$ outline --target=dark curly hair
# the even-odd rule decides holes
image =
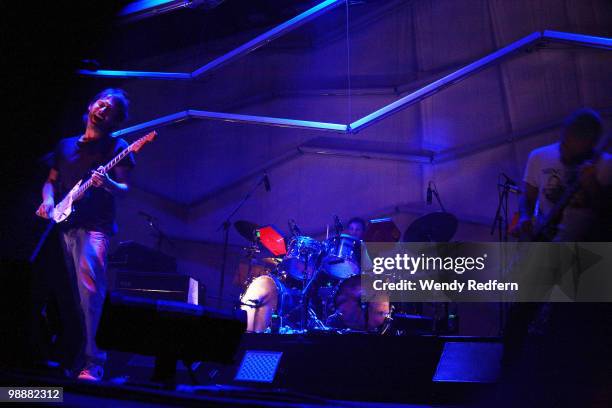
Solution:
[[[127,92],[122,89],[118,88],[107,88],[100,92],[90,101],[90,105],[94,103],[98,100],[110,96],[118,102],[117,105],[119,116],[119,122],[125,121],[129,116],[129,107],[130,101]]]

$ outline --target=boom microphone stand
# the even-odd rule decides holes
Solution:
[[[496,228],[498,231],[498,242],[501,244],[508,241],[508,198],[510,192],[519,192],[513,180],[503,173],[499,174],[505,178],[504,184],[500,182],[499,177],[497,182],[498,190],[498,204],[494,218],[491,227],[490,235],[494,235]],[[499,323],[500,321],[499,335],[503,335],[503,330],[505,323],[505,306],[503,302],[500,302],[499,309]],[[505,249],[502,245],[502,255],[499,273],[500,273],[500,281],[503,280],[505,261]]]
[[[257,188],[263,184],[266,186],[266,191],[270,192],[269,186],[269,182],[265,173],[239,203],[235,209],[230,213],[216,231],[224,230],[224,238],[222,262],[220,278],[219,289],[218,307],[221,308],[224,285],[226,266],[228,246],[229,236],[229,230],[232,224],[231,219],[242,207],[251,196],[257,189]]]

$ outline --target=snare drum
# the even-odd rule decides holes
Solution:
[[[286,272],[290,276],[295,279],[300,280],[308,279],[312,276],[318,265],[320,255],[323,249],[323,245],[319,241],[307,236],[295,236],[289,243],[287,252],[280,266],[281,270]]]
[[[345,279],[355,275],[359,274],[360,270],[361,254],[361,240],[355,238],[345,234],[325,240],[325,254],[322,265],[323,270],[333,277],[340,279]]]

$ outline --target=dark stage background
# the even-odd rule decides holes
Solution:
[[[2,4],[3,124],[3,178],[9,198],[3,199],[2,257],[22,259],[28,255],[42,226],[32,215],[40,200],[40,188],[47,171],[38,161],[60,139],[83,131],[80,119],[91,96],[106,86],[124,87],[130,94],[133,108],[129,126],[189,108],[347,124],[468,63],[533,32],[547,29],[611,37],[612,7],[609,1],[540,0],[366,1],[344,4],[203,79],[187,82],[86,78],[72,74],[85,58],[99,61],[101,68],[182,72],[189,72],[317,3],[313,1],[227,1],[212,10],[184,10],[130,24],[114,24],[113,16],[121,4],[56,2],[33,5]],[[156,239],[139,210],[153,215],[175,245],[164,244],[161,250],[177,258],[179,273],[192,275],[207,286],[209,295],[218,296],[222,234],[217,227],[264,172],[268,171],[273,191],[258,190],[235,218],[286,228],[287,218],[294,218],[306,233],[320,239],[336,213],[345,221],[353,215],[368,218],[391,216],[402,231],[416,218],[438,208],[424,204],[428,181],[435,180],[446,208],[461,221],[455,239],[476,241],[495,240],[488,232],[497,202],[497,178],[501,171],[520,181],[529,150],[556,140],[560,121],[578,106],[590,106],[601,111],[609,127],[612,102],[609,52],[563,45],[548,45],[524,51],[356,134],[351,135],[231,123],[192,120],[160,129],[160,138],[138,156],[131,194],[118,205],[120,230],[112,246],[129,239],[154,247]],[[461,334],[492,335],[500,331],[497,305],[460,305]],[[231,308],[240,291],[234,280],[246,241],[232,229],[223,307]],[[510,208],[516,209],[516,197],[511,197]],[[316,154],[319,150],[332,151],[331,155]]]

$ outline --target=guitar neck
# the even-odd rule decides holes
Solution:
[[[102,172],[105,174],[107,173],[124,158],[129,154],[131,150],[131,146],[129,146],[121,152],[105,165]],[[88,180],[81,184],[74,197],[81,197],[93,184],[91,176]]]

